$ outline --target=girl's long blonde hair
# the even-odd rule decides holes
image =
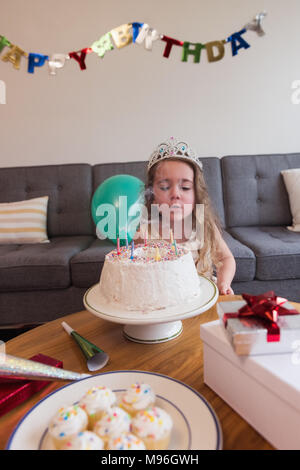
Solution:
[[[189,165],[193,169],[194,175],[195,206],[192,213],[192,219],[193,229],[196,229],[196,222],[204,225],[202,232],[203,234],[203,240],[200,240],[199,260],[201,268],[201,272],[209,276],[213,274],[214,268],[219,266],[217,246],[216,230],[221,230],[221,225],[218,217],[214,210],[209,196],[204,178],[203,173],[197,165],[182,159],[182,161]],[[154,201],[153,185],[156,172],[161,162],[156,163],[158,164],[153,165],[147,173],[145,192],[145,203],[148,213],[149,220],[151,216],[151,205]],[[196,208],[197,204],[204,204],[204,217],[202,221],[196,220],[197,215]],[[169,160],[177,161],[181,159],[178,158],[170,159]]]

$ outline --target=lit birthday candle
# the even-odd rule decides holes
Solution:
[[[134,241],[132,241],[131,246],[131,255],[130,259],[133,259],[134,257]]]
[[[145,230],[144,235],[144,245],[147,246],[147,230]]]
[[[170,233],[171,248],[174,252],[175,251],[175,247],[174,243],[173,232],[171,228]]]
[[[126,232],[125,239],[126,245],[126,249],[128,249],[128,224],[126,221]]]
[[[159,253],[159,249],[160,248],[156,247],[156,252],[155,259],[156,261],[160,261],[161,260],[160,251]]]
[[[171,228],[170,233],[170,239],[172,246],[174,242],[173,236],[173,232]]]
[[[118,236],[117,239],[117,254],[120,255],[120,240]]]

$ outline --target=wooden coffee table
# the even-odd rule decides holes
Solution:
[[[221,423],[223,434],[223,449],[254,449],[263,450],[272,449],[271,445],[204,383],[203,378],[203,350],[200,338],[200,325],[217,319],[216,305],[202,315],[188,319],[183,320],[183,332],[179,337],[168,342],[157,344],[141,344],[132,342],[123,337],[123,326],[103,320],[86,311],[72,314],[40,326],[21,335],[6,343],[6,350],[7,354],[29,358],[36,354],[41,353],[63,361],[64,368],[83,373],[88,373],[84,357],[73,339],[67,335],[61,326],[61,322],[65,321],[83,336],[101,348],[109,354],[110,358],[108,363],[102,370],[94,373],[122,370],[136,370],[156,372],[170,376],[187,384],[202,394],[215,410]],[[5,448],[10,435],[19,421],[30,409],[36,403],[51,392],[65,384],[65,382],[52,382],[48,386],[25,402],[0,418],[0,449]],[[241,296],[220,296],[220,301],[241,299]],[[300,305],[294,304],[300,313]]]

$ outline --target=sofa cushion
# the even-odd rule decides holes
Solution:
[[[65,288],[71,285],[70,267],[69,264],[71,258],[79,252],[89,246],[93,239],[91,236],[74,236],[72,237],[60,237],[52,238],[50,243],[26,245],[0,245],[0,291],[14,291]]]
[[[18,293],[6,291],[0,294],[0,322],[2,327],[14,327],[24,325],[40,324],[57,319],[65,315],[77,312],[84,310],[83,299],[86,289],[81,289],[71,286],[65,289],[53,289],[29,291],[18,291]]]
[[[93,191],[95,191],[100,184],[104,182],[109,177],[121,174],[128,174],[136,177],[140,179],[145,183],[146,177],[146,161],[138,161],[136,162],[130,162],[108,163],[104,163],[93,166]]]
[[[231,234],[224,230],[222,234],[224,239],[232,253],[235,259],[236,263],[236,272],[233,281],[250,281],[255,278],[256,266],[256,261],[255,256],[253,252],[250,248],[243,244],[238,240],[234,238]]]
[[[214,208],[220,219],[222,226],[224,226],[225,222],[223,199],[221,168],[220,159],[215,157],[209,157],[205,158],[202,158],[204,176],[208,191],[210,197]],[[138,177],[144,182],[146,181],[146,177],[147,161],[142,161],[138,162],[116,163],[95,165],[93,168],[93,191],[95,191],[100,184],[106,179],[112,176],[120,174],[129,174]]]
[[[249,247],[256,254],[256,279],[263,280],[300,279],[300,233],[291,232],[284,227],[274,227],[263,226],[259,227],[236,227],[230,229],[230,233],[241,242]]]
[[[92,235],[94,228],[91,215],[90,205],[92,190],[92,170],[90,165],[86,164],[65,164],[61,165],[51,165],[28,167],[0,168],[0,202],[12,202],[45,196],[49,196],[48,209],[48,225],[47,229],[49,237],[81,235]]]
[[[271,280],[267,281],[257,280],[242,282],[233,282],[232,285],[233,290],[236,295],[246,293],[252,295],[259,295],[269,291],[273,290],[277,296],[283,297],[288,299],[289,301],[300,302],[299,279],[289,279],[287,280],[284,279],[280,280]]]
[[[70,264],[71,270],[72,284],[77,287],[89,287],[99,282],[99,280],[106,254],[117,247],[108,240],[95,239],[90,246],[73,257]]]
[[[6,203],[0,203],[0,244],[7,244],[38,243],[49,242],[47,234],[47,216],[48,196],[37,198],[21,201]]]
[[[292,224],[292,217],[289,204],[288,194],[285,187],[281,173],[282,170],[300,167],[300,153],[296,154],[274,155],[260,155],[228,156],[222,158],[221,163],[222,167],[224,198],[224,203],[226,210],[226,226],[231,227],[254,226],[279,226],[283,225],[287,226]]]
[[[203,169],[204,177],[209,195],[212,202],[214,208],[220,220],[222,226],[225,227],[225,220],[223,198],[222,180],[221,171],[221,166],[220,159],[215,157],[211,157],[207,158],[201,158],[203,165]]]

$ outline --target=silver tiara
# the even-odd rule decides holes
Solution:
[[[160,161],[171,158],[179,158],[177,159],[193,162],[199,167],[202,172],[203,168],[203,165],[196,153],[191,149],[187,143],[173,137],[170,137],[167,141],[160,144],[151,155],[149,160],[148,167],[148,172],[151,167]]]

